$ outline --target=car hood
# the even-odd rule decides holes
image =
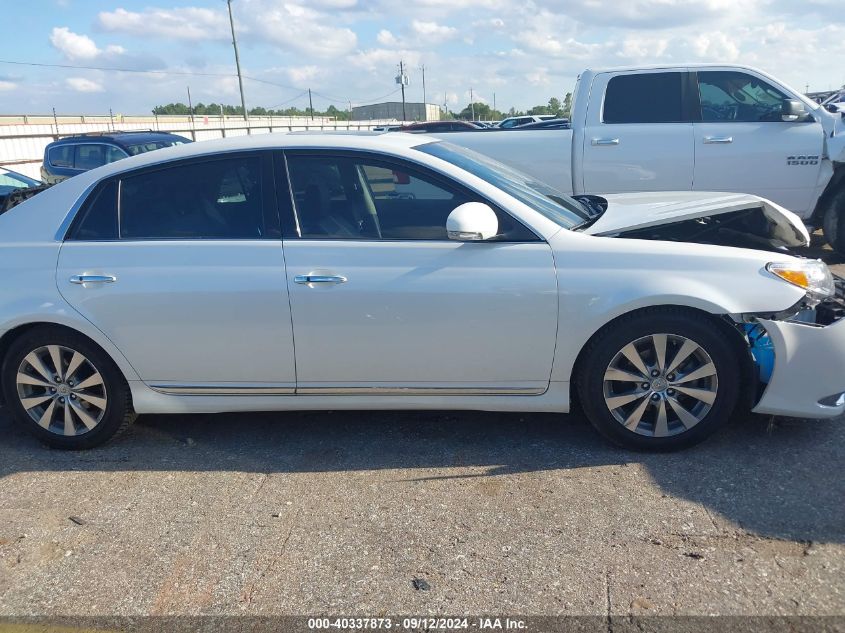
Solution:
[[[769,223],[770,237],[788,247],[809,245],[810,237],[805,225],[797,215],[770,201],[750,194],[699,192],[644,192],[628,194],[610,194],[602,196],[607,202],[607,209],[596,222],[583,230],[587,235],[610,236],[635,231],[759,208]]]

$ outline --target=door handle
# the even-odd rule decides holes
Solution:
[[[113,283],[117,281],[116,277],[112,275],[75,275],[69,278],[70,283],[81,285],[91,283]]]
[[[604,146],[619,145],[620,141],[618,138],[592,138],[592,145],[597,146]]]
[[[324,275],[308,274],[306,275],[296,275],[294,278],[295,283],[300,284],[339,284],[347,282],[348,280],[345,276],[337,275]]]
[[[712,136],[705,136],[703,140],[704,144],[728,144],[733,142],[733,138],[729,136],[722,137]]]

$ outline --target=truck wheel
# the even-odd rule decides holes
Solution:
[[[845,255],[845,219],[842,214],[845,214],[845,190],[844,190],[834,197],[823,217],[823,231],[826,240],[835,251],[841,255]]]
[[[24,334],[12,344],[3,363],[1,379],[5,398],[13,419],[48,446],[63,449],[87,449],[104,443],[124,431],[135,418],[129,388],[119,369],[101,349],[79,334],[64,329],[47,326],[34,329]]]
[[[681,309],[659,309],[645,311],[618,319],[591,342],[577,377],[578,393],[586,416],[601,434],[615,443],[631,449],[666,451],[688,447],[704,440],[728,421],[737,403],[741,378],[736,354],[722,332],[704,315]]]

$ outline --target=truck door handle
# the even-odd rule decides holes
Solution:
[[[619,145],[620,141],[618,138],[592,138],[592,145],[597,146],[602,146]]]
[[[75,275],[69,278],[70,283],[81,285],[92,283],[113,283],[117,281],[116,277],[112,275]]]
[[[306,275],[296,275],[294,278],[295,283],[308,285],[313,284],[340,284],[349,281],[346,277],[339,275],[322,275],[308,274]]]
[[[705,136],[703,140],[704,144],[727,144],[732,143],[733,139],[729,136],[722,137],[716,136]]]

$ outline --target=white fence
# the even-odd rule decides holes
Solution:
[[[172,132],[199,141],[234,136],[308,130],[368,130],[378,126],[390,124],[397,125],[399,121],[338,121],[332,118],[316,117],[251,117],[248,121],[236,116],[161,116],[157,117],[91,116],[39,116],[22,115],[18,116],[0,116],[0,166],[4,166],[34,178],[40,178],[40,170],[45,148],[49,143],[60,138],[85,133],[118,130],[148,130]]]

